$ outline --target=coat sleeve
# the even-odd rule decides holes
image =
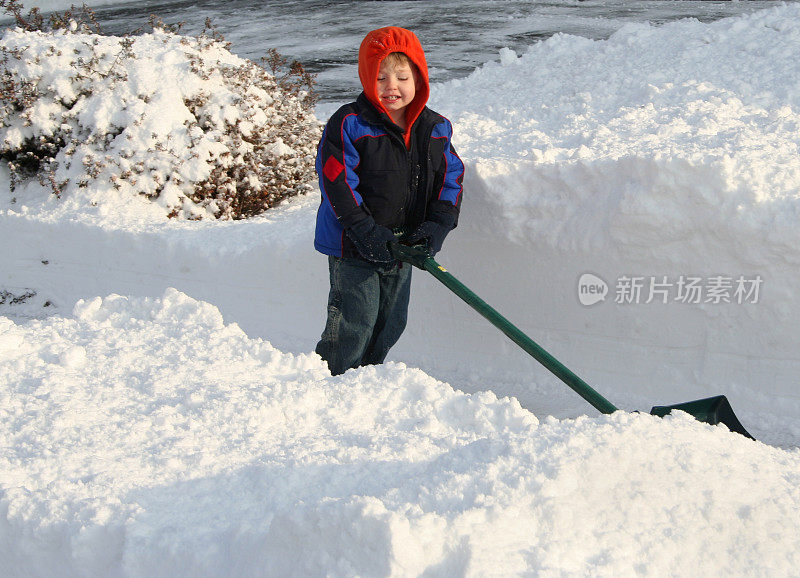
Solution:
[[[429,212],[433,213],[440,212],[445,212],[452,215],[457,222],[463,191],[463,180],[465,169],[464,165],[452,144],[453,129],[449,120],[445,119],[444,123],[437,125],[431,137],[445,139],[443,151],[443,173],[439,190],[435,191],[429,207]]]
[[[361,195],[357,191],[359,179],[355,169],[361,160],[347,130],[355,118],[355,114],[339,111],[329,121],[323,133],[317,152],[316,165],[323,202],[328,203],[340,224],[346,228],[363,219],[366,215]]]

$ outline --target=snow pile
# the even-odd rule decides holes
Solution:
[[[48,576],[380,575],[607,574],[792,574],[800,561],[800,453],[775,449],[682,416],[664,419],[622,413],[605,418],[539,422],[514,400],[485,393],[469,396],[402,364],[365,368],[333,379],[315,355],[288,355],[224,322],[218,309],[169,289],[159,299],[113,296],[78,302],[71,317],[56,317],[20,325],[0,317],[0,436],[5,450],[0,456],[0,549],[6,574]]]
[[[677,257],[670,243],[684,241],[704,229],[723,236],[720,244],[747,251],[750,239],[767,231],[766,243],[796,263],[800,229],[795,209],[800,183],[800,62],[794,57],[800,50],[800,5],[796,4],[708,24],[686,19],[659,27],[630,23],[605,42],[560,35],[531,47],[522,57],[505,48],[498,63],[490,63],[467,78],[437,86],[432,98],[457,124],[460,149],[468,156],[514,241],[574,250],[611,250],[623,256]]]
[[[174,216],[231,218],[258,214],[284,198],[312,190],[314,152],[321,130],[302,93],[291,94],[266,70],[229,52],[223,44],[207,37],[185,37],[159,30],[141,36],[121,38],[61,31],[45,33],[7,30],[0,45],[3,51],[5,79],[20,87],[13,102],[5,102],[0,119],[0,154],[11,160],[13,193],[20,199],[41,196],[39,182],[24,182],[24,177],[33,172],[64,200],[51,199],[51,203],[76,212],[89,205],[139,213]],[[140,195],[157,203],[149,211]]]

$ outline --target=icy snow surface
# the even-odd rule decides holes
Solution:
[[[312,351],[324,319],[326,260],[310,248],[317,198],[300,199],[249,223],[173,222],[112,198],[91,208],[46,196],[0,197],[1,292],[34,296],[14,302],[1,293],[0,346],[0,574],[12,576],[434,575],[796,575],[800,557],[800,421],[798,333],[800,143],[800,5],[790,5],[708,25],[688,20],[659,27],[631,24],[604,42],[559,35],[519,55],[507,51],[468,78],[434,87],[431,105],[453,119],[460,154],[468,166],[462,219],[438,261],[615,403],[629,410],[724,393],[759,443],[679,415],[664,420],[625,411],[602,417],[429,277],[416,270],[410,327],[386,366],[366,368],[332,378]],[[606,299],[587,306],[579,301],[579,281],[586,273],[608,283]],[[702,279],[700,302],[679,298],[678,280]],[[739,278],[762,280],[758,296],[735,294]],[[622,278],[643,280],[641,296],[620,292]]]

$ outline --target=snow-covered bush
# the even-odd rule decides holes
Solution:
[[[27,30],[20,26],[6,30],[0,42],[0,156],[9,163],[13,187],[35,177],[59,196],[81,193],[98,203],[112,191],[142,195],[160,204],[169,216],[189,218],[242,218],[258,214],[286,198],[311,190],[315,148],[321,128],[313,113],[313,97],[302,70],[290,68],[283,74],[232,54],[225,43],[212,35],[185,36],[164,28],[136,36],[116,37],[99,35],[72,21],[65,29]],[[272,65],[285,65],[273,53]]]

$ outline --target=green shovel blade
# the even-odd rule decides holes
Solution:
[[[731,431],[745,436],[751,439],[755,439],[743,426],[735,415],[729,402],[724,395],[707,398],[673,405],[655,406],[650,411],[651,415],[663,417],[673,410],[680,410],[692,415],[695,419],[712,425],[723,424]]]

